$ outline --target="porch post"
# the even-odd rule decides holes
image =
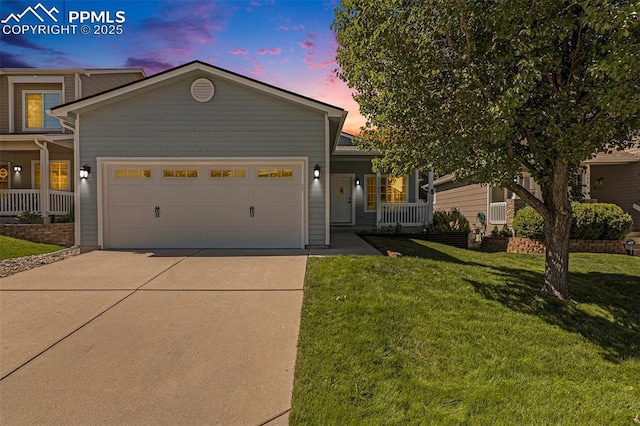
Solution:
[[[432,169],[428,174],[428,188],[429,188],[427,196],[428,211],[427,212],[427,223],[432,225],[433,221],[433,217],[434,197],[435,192],[434,183],[434,173]]]
[[[582,175],[582,194],[584,199],[591,199],[590,192],[590,177],[591,173],[590,164],[587,164],[585,170],[583,170]]]
[[[377,172],[376,175],[376,221],[377,227],[380,227],[381,221],[381,176],[380,172]]]
[[[49,153],[47,145],[47,142],[39,142],[37,138],[33,140],[40,149],[39,153],[40,155],[40,213],[43,218],[48,217],[49,205]]]

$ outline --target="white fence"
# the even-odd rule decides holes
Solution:
[[[507,224],[506,218],[507,202],[496,202],[494,203],[490,203],[489,210],[489,224],[497,225],[502,224]]]
[[[14,216],[26,211],[33,212],[41,212],[40,194],[40,190],[26,189],[14,189],[12,190],[0,190],[0,215],[9,216]],[[65,215],[71,212],[73,208],[74,192],[50,190],[49,193],[49,214]]]
[[[381,203],[379,209],[379,216],[378,220],[379,226],[394,226],[397,224],[404,226],[423,226],[426,222],[428,225],[431,221],[429,213],[429,204],[421,202],[422,203]]]

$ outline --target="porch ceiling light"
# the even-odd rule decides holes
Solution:
[[[81,179],[87,179],[90,173],[91,168],[85,163],[80,167],[80,171],[79,174]]]
[[[320,167],[317,163],[314,168],[314,179],[319,179],[320,175]]]
[[[22,167],[18,165],[17,165],[13,167],[14,172],[20,172],[22,171]]]
[[[360,179],[358,178],[356,178],[355,181],[356,186],[360,186]]]

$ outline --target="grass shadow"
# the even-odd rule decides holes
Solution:
[[[387,249],[400,252],[404,255],[452,263],[474,268],[461,273],[460,278],[472,285],[477,293],[514,311],[537,317],[550,324],[580,335],[601,348],[603,359],[616,363],[631,358],[640,358],[640,282],[637,275],[594,271],[569,273],[571,300],[565,302],[543,296],[539,292],[544,279],[543,273],[544,263],[543,259],[531,261],[531,257],[522,257],[522,267],[517,267],[519,254],[502,257],[484,253],[466,251],[431,243],[424,244],[408,239],[372,237],[370,243],[384,253]]]

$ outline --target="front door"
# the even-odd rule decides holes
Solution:
[[[352,176],[331,176],[331,223],[342,224],[352,224],[352,214],[353,210],[352,203],[352,196],[353,180]]]

